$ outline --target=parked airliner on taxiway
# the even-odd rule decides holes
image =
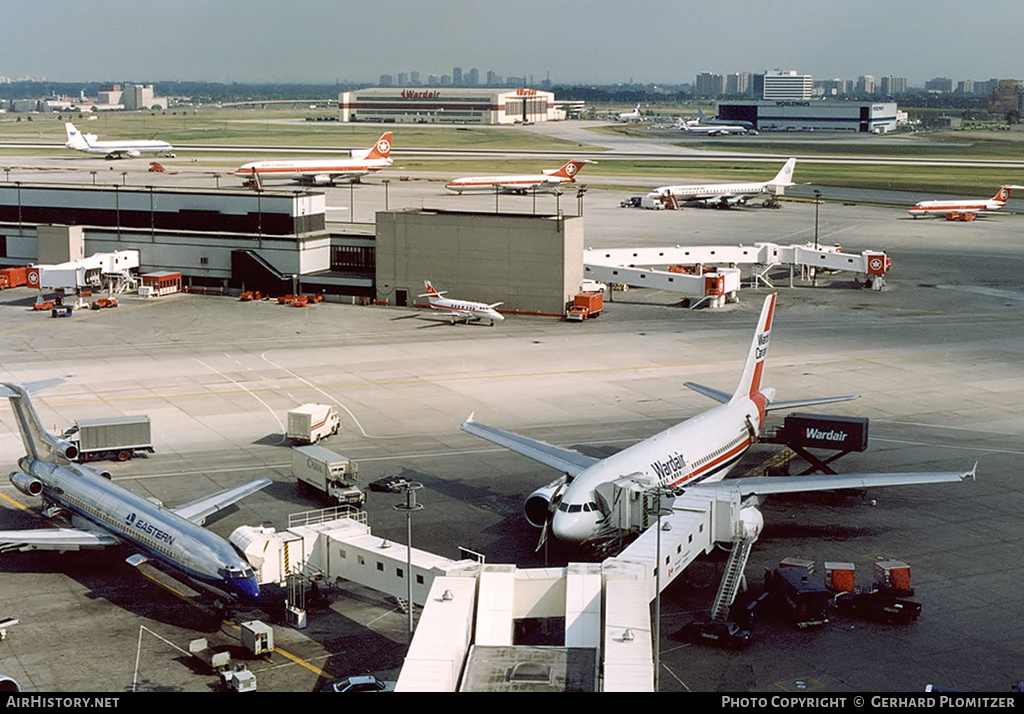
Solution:
[[[71,122],[65,123],[67,139],[65,146],[71,149],[94,154],[102,154],[109,159],[115,159],[127,157],[135,158],[145,153],[172,156],[173,146],[165,141],[157,140],[98,140],[96,134],[82,134]]]
[[[479,192],[483,191],[524,194],[534,191],[553,191],[564,184],[573,183],[578,172],[585,164],[594,162],[584,160],[573,160],[554,170],[546,170],[539,174],[504,175],[457,178],[446,184],[446,190],[460,195],[464,192]]]
[[[353,181],[365,175],[391,166],[393,161],[390,157],[393,133],[389,131],[383,133],[374,146],[367,150],[353,152],[350,159],[329,158],[302,160],[284,160],[262,161],[248,163],[235,170],[233,174],[246,178],[249,182],[257,184],[268,179],[278,179],[291,180],[318,185],[332,184],[338,181]]]

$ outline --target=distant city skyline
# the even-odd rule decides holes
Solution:
[[[971,81],[1024,77],[1018,46],[1019,27],[1024,26],[1024,2],[991,0],[982,7],[948,0],[906,0],[900,3],[796,0],[769,8],[731,0],[696,6],[658,0],[628,7],[605,0],[558,3],[536,0],[496,3],[485,0],[381,0],[376,3],[342,1],[299,6],[277,0],[224,0],[215,4],[193,0],[166,0],[160,3],[114,0],[86,6],[70,0],[37,0],[32,3],[12,3],[4,8],[5,38],[0,47],[0,77],[43,77],[56,81],[206,81],[252,83],[375,83],[381,75],[403,72],[444,75],[459,67],[542,81],[550,75],[553,84],[690,84],[702,72],[734,73],[791,69],[818,79],[901,76],[913,87],[937,77]]]

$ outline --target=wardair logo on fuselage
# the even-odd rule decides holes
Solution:
[[[686,471],[686,463],[684,458],[681,454],[673,453],[668,456],[665,460],[650,463],[652,468],[660,480],[671,482],[685,475]]]

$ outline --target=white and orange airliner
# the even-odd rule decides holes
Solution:
[[[259,185],[263,181],[269,179],[285,179],[318,185],[333,184],[337,181],[353,181],[369,173],[389,167],[394,163],[390,157],[393,133],[389,131],[384,133],[370,149],[351,152],[353,157],[349,159],[326,158],[303,160],[285,160],[263,161],[248,163],[235,170],[233,174],[246,178],[248,183]]]
[[[448,191],[458,194],[465,192],[495,192],[525,194],[535,191],[552,191],[564,184],[574,182],[577,174],[584,165],[595,162],[584,160],[570,160],[558,169],[546,170],[539,174],[480,176],[454,179],[445,186]]]
[[[524,510],[530,524],[568,542],[583,543],[601,536],[606,530],[608,503],[598,494],[598,487],[627,476],[644,477],[657,486],[685,488],[688,492],[714,495],[715,491],[739,495],[743,504],[740,514],[745,530],[756,535],[764,524],[756,498],[768,494],[912,484],[954,482],[973,477],[974,472],[941,472],[854,474],[784,477],[757,477],[722,480],[756,441],[769,411],[856,399],[856,395],[791,401],[776,401],[774,388],[762,387],[762,374],[775,310],[776,294],[767,295],[738,386],[733,394],[689,382],[684,385],[722,403],[603,460],[476,422],[472,414],[461,429],[563,472],[563,476],[528,496]]]
[[[951,214],[972,215],[977,216],[996,211],[1004,207],[1013,190],[1023,188],[1016,185],[1003,185],[992,198],[985,200],[974,199],[930,200],[920,201],[908,210],[910,215],[916,218],[922,216],[946,216]]]

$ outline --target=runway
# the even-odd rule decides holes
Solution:
[[[511,316],[498,327],[450,324],[421,310],[322,303],[307,309],[194,295],[151,301],[126,296],[117,310],[85,311],[60,321],[32,311],[30,290],[0,291],[0,379],[24,381],[60,376],[66,383],[40,394],[36,403],[45,424],[63,429],[79,418],[148,413],[153,423],[156,454],[109,468],[118,483],[173,506],[262,475],[275,482],[208,526],[225,537],[240,524],[285,526],[288,514],[321,505],[296,493],[281,424],[288,409],[305,401],[331,402],[342,412],[343,431],[324,445],[357,460],[364,483],[395,472],[424,483],[413,525],[414,545],[453,558],[460,546],[485,554],[488,563],[561,564],[582,555],[557,546],[535,553],[537,535],[520,514],[524,497],[559,474],[460,432],[466,416],[598,456],[612,453],[712,405],[681,385],[687,379],[730,391],[738,378],[765,290],[743,290],[740,303],[718,311],[681,309],[676,296],[638,289],[616,294],[599,319],[576,324],[540,317]],[[816,630],[793,630],[772,616],[757,623],[752,646],[736,653],[684,645],[670,637],[683,623],[708,611],[722,563],[699,560],[666,594],[662,609],[663,691],[921,691],[927,683],[973,691],[1004,691],[1020,678],[1022,545],[1020,516],[1024,495],[1016,467],[1024,450],[1024,333],[1024,217],[1008,214],[964,224],[907,218],[904,209],[830,203],[819,206],[818,239],[851,252],[881,249],[894,260],[885,291],[868,291],[841,274],[791,288],[779,278],[779,304],[765,378],[782,399],[858,393],[862,398],[826,411],[870,418],[871,448],[835,463],[842,472],[965,469],[978,461],[978,481],[932,487],[886,488],[862,494],[776,497],[764,506],[766,526],[746,569],[752,587],[783,557],[855,562],[858,585],[869,586],[874,562],[882,555],[906,561],[923,614],[913,626],[895,627],[837,617]],[[0,671],[20,681],[23,691],[210,691],[217,680],[179,654],[195,636],[238,647],[237,633],[123,564],[127,553],[0,554],[0,599],[20,622],[0,644]],[[405,616],[393,601],[342,583],[298,631],[265,614],[239,613],[272,621],[283,654],[249,662],[263,691],[312,691],[338,676],[399,669],[406,644]],[[768,209],[645,211],[619,208],[620,192],[592,189],[583,198],[587,247],[784,243],[814,240],[814,204],[796,201]],[[368,222],[377,210],[416,206],[494,210],[495,196],[448,196],[438,182],[413,180],[327,189],[328,205],[350,208],[341,218]],[[402,543],[406,516],[393,508],[402,496],[373,493],[366,508],[373,533]],[[33,505],[5,479],[0,484],[0,529],[31,527],[39,519],[11,504]],[[5,404],[0,410],[0,462],[13,469],[22,447]],[[197,182],[197,174],[146,175],[143,160],[132,160],[126,181]],[[537,197],[538,210],[576,213],[580,203],[571,195]],[[734,473],[741,475],[778,447],[758,445]],[[501,210],[530,212],[532,197],[499,197]],[[88,182],[88,170],[68,174]]]

